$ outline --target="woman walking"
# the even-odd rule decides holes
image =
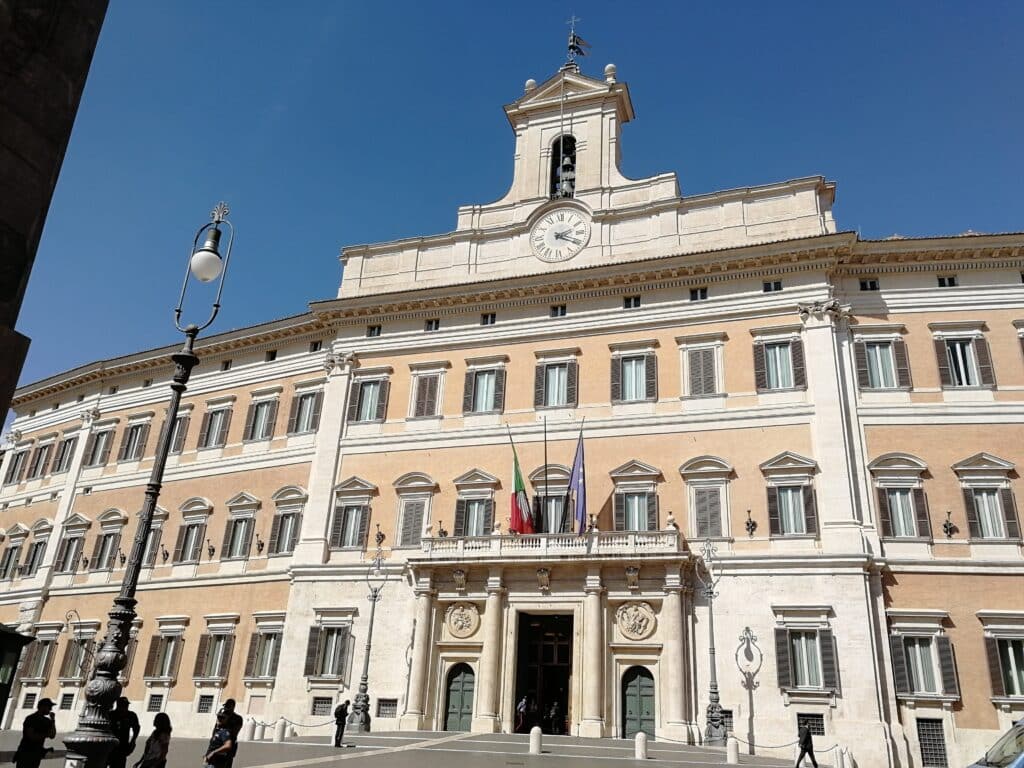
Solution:
[[[133,766],[133,768],[165,768],[168,749],[172,730],[171,721],[166,713],[156,713],[154,720],[154,729],[146,742],[142,756]]]

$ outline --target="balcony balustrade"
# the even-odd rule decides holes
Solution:
[[[426,537],[421,540],[421,551],[409,554],[409,560],[496,559],[526,559],[552,556],[584,558],[675,554],[685,551],[684,539],[678,530],[593,532],[582,535],[571,533],[549,533],[514,535],[495,535],[475,537]]]

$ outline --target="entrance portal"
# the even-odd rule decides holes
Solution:
[[[653,741],[655,731],[654,680],[650,671],[643,667],[635,666],[628,669],[622,679],[622,707],[623,719],[622,736],[627,739],[633,738],[641,730]]]
[[[448,673],[444,731],[467,731],[471,730],[475,683],[475,676],[473,670],[466,664],[462,663],[453,667]]]
[[[569,712],[569,695],[571,679],[573,616],[567,615],[531,614],[520,613],[518,626],[515,725],[515,732],[527,732],[534,726],[540,726],[545,734],[568,734],[573,713]],[[521,701],[526,697],[526,713],[520,713]]]

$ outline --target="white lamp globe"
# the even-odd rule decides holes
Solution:
[[[190,270],[195,277],[201,282],[206,283],[213,281],[219,276],[222,270],[223,263],[220,257],[216,251],[205,246],[194,252],[190,260]]]

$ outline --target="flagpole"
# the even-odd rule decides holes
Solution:
[[[547,499],[549,493],[548,466],[547,436],[546,425],[546,414],[543,418],[543,445],[544,467],[544,493],[542,497],[541,510],[542,525],[545,516]]]

